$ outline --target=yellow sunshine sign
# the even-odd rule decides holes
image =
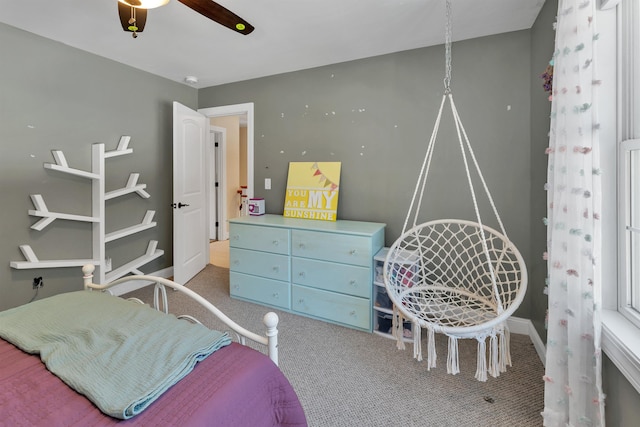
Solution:
[[[336,221],[341,163],[337,162],[290,162],[289,167],[284,210],[284,217]]]

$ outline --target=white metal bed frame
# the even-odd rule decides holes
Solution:
[[[154,283],[154,299],[152,307],[159,311],[168,313],[168,303],[166,291],[167,287],[186,295],[198,303],[219,319],[232,330],[236,333],[240,344],[245,345],[247,339],[266,346],[269,358],[278,366],[278,332],[277,327],[279,319],[276,313],[268,312],[263,318],[263,322],[267,328],[265,336],[259,335],[244,328],[232,320],[210,302],[192,290],[180,284],[165,278],[148,275],[135,275],[127,276],[106,284],[93,284],[93,273],[96,267],[90,263],[82,267],[85,290],[109,291],[109,288],[130,281],[144,280]],[[200,323],[197,319],[188,315],[180,315],[179,317],[193,322]],[[139,299],[132,298],[132,300],[142,303]]]

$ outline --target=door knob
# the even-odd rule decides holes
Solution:
[[[178,203],[171,203],[173,204],[169,205],[175,209],[176,207],[179,208],[186,207],[190,205],[188,204],[184,204],[180,202]]]

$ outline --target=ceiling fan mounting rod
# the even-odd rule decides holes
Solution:
[[[138,28],[136,25],[136,12],[134,7],[131,7],[131,17],[128,22],[129,23],[128,30],[132,32],[132,36],[133,38],[137,38],[137,34]]]

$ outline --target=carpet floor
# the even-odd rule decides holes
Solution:
[[[279,315],[279,365],[298,394],[311,427],[426,426],[442,427],[453,426],[542,426],[544,368],[528,336],[511,333],[511,353],[513,365],[497,378],[490,377],[484,384],[474,378],[476,363],[476,340],[459,340],[460,373],[454,376],[446,373],[447,339],[437,334],[437,367],[428,371],[424,362],[414,360],[412,346],[400,351],[396,349],[395,341],[372,334],[229,298],[229,269],[209,265],[186,285],[218,307],[232,319],[249,330],[263,334],[265,329],[261,318],[270,310]],[[192,314],[208,327],[225,330],[221,323],[178,293],[169,293],[169,308],[173,314]],[[151,286],[128,294],[150,302]]]

